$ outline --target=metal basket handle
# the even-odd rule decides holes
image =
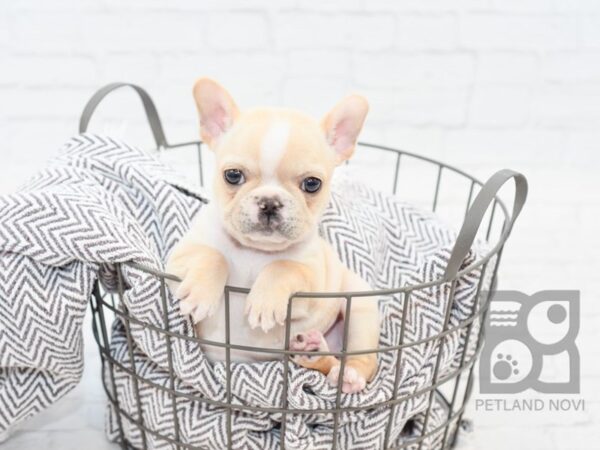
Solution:
[[[133,84],[121,82],[115,82],[107,85],[98,90],[90,99],[86,105],[81,115],[79,125],[79,133],[86,133],[91,118],[96,108],[105,97],[113,91],[122,87],[130,87],[137,93],[141,100],[145,110],[146,116],[152,132],[157,148],[163,148],[167,146],[167,142],[159,116],[157,109],[153,101],[147,92],[139,86]]]
[[[483,186],[468,211],[447,264],[443,280],[448,281],[455,278],[462,265],[463,262],[471,248],[486,212],[501,188],[508,180],[514,179],[515,183],[515,194],[512,214],[505,227],[498,245],[502,245],[509,235],[515,222],[521,211],[526,201],[528,190],[528,184],[524,175],[509,169],[503,169],[493,174]]]

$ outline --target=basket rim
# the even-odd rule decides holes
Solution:
[[[468,317],[449,327],[430,336],[409,342],[403,342],[394,345],[380,346],[368,349],[339,351],[299,351],[286,348],[264,347],[242,344],[229,343],[202,338],[195,335],[190,335],[171,330],[140,319],[130,314],[128,310],[122,310],[106,301],[104,295],[99,295],[96,299],[97,303],[110,311],[121,320],[126,320],[141,327],[161,334],[165,336],[184,340],[189,342],[193,342],[213,348],[230,349],[248,353],[255,352],[271,355],[275,357],[283,357],[296,355],[317,356],[332,356],[336,357],[349,356],[356,356],[370,354],[384,354],[390,352],[398,351],[430,343],[472,326],[486,315],[489,309],[489,302],[478,303],[473,305],[474,309]]]

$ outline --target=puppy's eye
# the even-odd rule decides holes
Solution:
[[[240,185],[244,183],[245,181],[244,173],[237,169],[229,169],[224,171],[224,177],[227,183],[231,184],[232,185]]]
[[[320,179],[313,177],[307,177],[302,181],[301,188],[304,191],[308,193],[315,193],[320,190],[322,182]]]

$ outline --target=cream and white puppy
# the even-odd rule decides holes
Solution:
[[[191,229],[175,247],[167,263],[167,271],[181,278],[182,283],[172,283],[170,287],[179,299],[182,314],[192,314],[200,338],[225,343],[224,285],[251,288],[248,296],[230,291],[230,343],[284,349],[284,326],[289,298],[297,292],[367,291],[368,284],[342,264],[333,250],[318,234],[318,222],[329,200],[331,178],[335,167],[351,156],[368,110],[368,104],[362,96],[347,96],[320,122],[299,112],[285,109],[263,108],[240,111],[227,91],[213,80],[203,78],[197,81],[193,91],[200,118],[202,140],[216,153],[216,172],[214,184],[214,200],[201,210]],[[290,349],[298,351],[339,351],[341,326],[345,310],[345,300],[340,298],[298,298],[293,301]],[[371,297],[358,297],[352,301],[347,346],[349,352],[377,348],[379,324],[377,300]],[[359,392],[376,373],[377,354],[348,356],[342,382],[343,392]],[[334,385],[340,377],[337,358],[296,356],[294,360],[300,365],[321,370]],[[259,361],[273,358],[273,354],[232,350],[231,357],[234,361]],[[202,348],[211,360],[224,360],[224,348],[206,345]]]

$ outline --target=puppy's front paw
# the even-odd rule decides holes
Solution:
[[[259,327],[266,333],[277,324],[284,325],[287,314],[287,309],[290,297],[296,292],[310,290],[309,280],[313,277],[311,271],[305,266],[296,262],[281,260],[271,263],[262,269],[254,283],[247,297],[245,311],[248,316],[249,325],[253,328]]]
[[[208,317],[212,316],[218,308],[223,292],[224,284],[214,280],[210,280],[204,275],[197,273],[189,272],[176,290],[175,296],[180,299],[180,311],[182,315],[191,315],[195,324]]]
[[[246,299],[245,312],[247,314],[249,323],[252,328],[256,328],[260,327],[265,333],[271,330],[277,324],[282,326],[285,322],[289,297],[292,293],[284,289],[274,286],[266,287],[263,283],[257,282],[252,288]]]
[[[342,393],[354,393],[362,391],[366,385],[366,378],[355,368],[348,364],[346,364],[344,370],[342,385]],[[340,365],[335,365],[328,374],[328,380],[331,386],[337,387],[340,375]]]

